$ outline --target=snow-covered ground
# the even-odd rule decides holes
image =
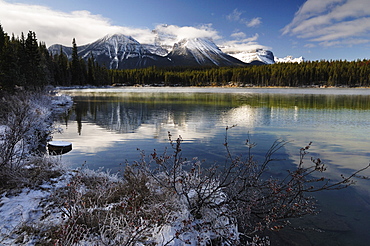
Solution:
[[[47,180],[40,186],[27,185],[21,181],[26,179],[15,169],[11,169],[12,175],[21,175],[15,178],[20,180],[16,188],[2,188],[0,196],[0,245],[35,245],[35,240],[19,232],[20,228],[31,225],[40,224],[43,217],[43,223],[54,223],[58,215],[46,210],[50,206],[44,203],[51,195],[54,189],[66,185],[68,174],[65,174],[57,178]],[[66,111],[72,104],[71,96],[59,95],[50,96],[37,94],[35,97],[32,93],[21,97],[21,99],[15,99],[21,106],[25,104],[27,109],[22,108],[25,117],[18,121],[16,112],[12,107],[9,111],[11,112],[3,122],[9,125],[0,125],[0,143],[2,147],[1,151],[11,151],[13,161],[17,160],[17,168],[22,168],[26,170],[34,169],[34,165],[28,163],[32,163],[35,159],[29,152],[31,147],[25,145],[26,142],[36,145],[37,140],[35,136],[28,136],[38,131],[43,132],[50,132],[50,128],[52,123],[51,115]],[[10,140],[18,140],[14,145],[4,145],[16,128],[24,127],[24,134]],[[13,123],[18,123],[26,125],[14,128]],[[43,162],[48,157],[40,157],[40,162]],[[1,155],[0,160],[4,166],[3,159],[5,155]],[[44,170],[54,172],[55,170]],[[50,164],[56,161],[51,160]],[[8,167],[5,166],[2,171]]]
[[[56,227],[63,231],[65,230],[72,235],[69,236],[78,236],[77,232],[73,235],[74,231],[68,231],[69,223],[71,223],[66,216],[71,208],[78,209],[84,209],[75,205],[68,204],[71,200],[67,199],[63,205],[54,202],[59,199],[55,197],[59,190],[76,185],[75,181],[70,181],[77,176],[86,178],[90,176],[108,177],[112,180],[106,182],[117,182],[116,177],[89,170],[71,171],[65,170],[64,174],[56,178],[51,179],[38,187],[30,188],[26,187],[15,192],[11,190],[3,193],[0,199],[0,245],[36,245],[47,240],[40,231],[46,235],[48,230]],[[111,229],[120,232],[119,239],[115,238],[110,244],[106,244],[107,240],[101,235],[87,235],[81,236],[82,240],[75,245],[117,245],[117,241],[126,242],[134,238],[136,232],[138,241],[129,245],[134,245],[143,246],[150,242],[156,245],[188,245],[192,246],[203,245],[207,245],[219,235],[229,235],[230,242],[235,242],[238,236],[237,227],[226,218],[228,217],[221,215],[226,212],[221,210],[215,213],[210,210],[205,212],[206,216],[202,219],[196,219],[191,215],[186,199],[171,200],[178,209],[168,214],[168,223],[162,224],[153,224],[149,226],[146,223],[145,218],[142,218],[141,226],[128,230],[120,227],[122,222],[116,224],[112,222],[109,226],[115,225],[118,227]],[[102,208],[95,207],[89,208],[92,213],[101,209],[108,211],[113,209],[117,203],[111,203]],[[58,244],[58,238],[53,240],[49,239],[50,244],[61,245],[65,245],[66,239],[64,234],[60,244]],[[82,186],[77,188],[81,194],[89,190],[89,187]],[[226,242],[222,245],[234,245]],[[144,235],[151,235],[146,237],[143,242]],[[124,225],[130,229],[131,225]],[[80,205],[80,200],[75,202]],[[33,234],[32,231],[38,232]],[[130,222],[130,218],[126,219]]]
[[[6,191],[1,194],[0,203],[0,245],[37,245],[40,238],[36,235],[26,233],[29,229],[26,227],[34,227],[35,231],[40,226],[45,228],[61,224],[63,220],[60,211],[54,207],[50,198],[57,189],[67,186],[70,177],[70,173],[66,173],[58,178],[54,178],[38,187],[29,188],[27,187],[16,191],[12,190]]]
[[[198,183],[188,187],[179,183],[182,192],[177,194],[161,185],[149,176],[143,188],[148,189],[150,197],[159,197],[159,201],[145,200],[145,205],[140,205],[141,199],[137,203],[133,203],[138,197],[137,183],[124,183],[123,179],[105,172],[86,169],[80,170],[70,170],[64,167],[60,157],[46,155],[44,156],[28,156],[23,159],[21,169],[29,173],[35,172],[35,175],[18,177],[20,181],[17,185],[3,187],[0,194],[0,245],[27,245],[32,246],[40,243],[54,245],[106,245],[116,245],[122,242],[132,242],[128,245],[172,245],[207,245],[214,239],[225,237],[227,239],[223,245],[233,245],[227,242],[235,242],[239,239],[236,223],[231,221],[229,217],[225,216],[227,208],[220,206],[216,209],[205,207],[200,212],[204,215],[200,218],[195,218],[191,211],[200,193],[212,200],[208,204],[220,205],[226,196],[219,190],[212,190],[216,185],[204,187]],[[51,100],[32,101],[35,107],[29,110],[33,111],[36,107],[41,121],[43,116],[48,118],[51,111],[55,113],[64,112],[72,105],[72,100],[69,96],[61,95],[54,95]],[[88,227],[77,222],[85,217],[92,217],[107,210],[105,217],[99,223],[106,223],[96,232],[92,233]],[[110,196],[124,185],[124,189],[131,187],[133,191],[114,199]],[[0,130],[2,134],[7,130],[8,126],[1,126]],[[94,204],[91,194],[99,196]],[[192,176],[192,182],[196,182],[199,178]],[[184,177],[191,177],[185,171]],[[46,131],[49,126],[42,124]],[[117,211],[122,210],[116,217]],[[106,197],[112,201],[105,200]]]

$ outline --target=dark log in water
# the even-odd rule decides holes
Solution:
[[[48,150],[50,155],[61,155],[67,153],[72,150],[72,143],[63,141],[51,141],[47,143]]]

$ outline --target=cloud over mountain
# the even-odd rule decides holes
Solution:
[[[157,25],[153,31],[157,36],[160,40],[162,44],[172,45],[177,42],[181,41],[181,40],[186,38],[190,39],[195,38],[206,38],[210,39],[215,40],[221,39],[221,37],[215,29],[213,29],[211,24],[203,25],[195,27],[191,26],[182,26],[162,24],[163,25]]]
[[[324,1],[320,0],[308,0],[296,13],[294,19],[288,25],[283,28],[283,34],[288,34],[299,38],[306,39],[312,43],[324,46],[352,45],[370,42],[370,0],[328,0]]]
[[[260,35],[256,34],[251,37],[246,37],[246,34],[242,32],[237,32],[232,34],[232,36],[236,39],[228,41],[225,41],[219,44],[219,46],[223,52],[230,54],[235,53],[239,53],[239,52],[255,50],[260,49],[270,49],[272,48],[261,45],[257,42],[259,36]]]
[[[222,37],[218,31],[210,24],[202,24],[195,26],[182,26],[166,24],[157,24],[153,29],[147,28],[140,28],[112,25],[111,20],[100,15],[95,15],[88,11],[75,11],[69,13],[55,10],[41,5],[21,4],[15,4],[0,0],[0,22],[6,32],[13,33],[18,37],[22,32],[26,34],[30,30],[36,32],[38,40],[46,42],[47,45],[58,43],[63,45],[70,46],[73,38],[76,38],[77,45],[83,45],[94,41],[107,34],[122,33],[127,36],[131,36],[143,44],[150,44],[158,42],[162,45],[167,45],[171,46],[175,43],[179,42],[183,39],[202,38],[210,39],[228,51],[232,50],[236,52],[261,48],[267,48],[257,43],[258,33],[251,37],[244,32],[240,31],[236,31],[230,35],[229,39]],[[237,21],[251,27],[259,25],[262,21],[258,17],[248,20],[240,16],[244,13],[236,9],[227,18],[232,21]]]
[[[22,4],[18,3],[16,4],[0,0],[0,22],[6,32],[13,33],[18,37],[22,32],[26,33],[30,30],[36,32],[38,39],[45,42],[49,45],[56,43],[69,46],[72,42],[72,38],[76,38],[77,44],[82,45],[89,43],[107,34],[122,33],[128,36],[132,36],[141,43],[153,43],[158,40],[163,44],[171,45],[185,38],[209,38],[215,41],[222,41],[222,37],[217,30],[213,28],[212,24],[201,24],[197,26],[182,26],[162,24],[157,24],[154,29],[146,28],[141,28],[112,25],[111,20],[100,15],[93,14],[88,11],[74,11],[69,13],[55,10],[41,5]],[[251,20],[251,25],[257,25],[260,19]],[[238,38],[244,34],[239,33]],[[230,37],[235,40],[235,35]]]
[[[95,15],[87,11],[76,11],[68,13],[54,10],[44,6],[27,4],[16,4],[10,3],[0,0],[0,20],[4,30],[17,36],[22,32],[26,33],[30,30],[36,32],[38,39],[45,42],[50,45],[56,42],[57,39],[59,43],[66,45],[70,45],[74,36],[76,38],[78,43],[82,44],[90,42],[108,33],[124,32],[128,35],[146,37],[150,31],[149,29],[131,28],[112,25],[110,20],[99,15]]]

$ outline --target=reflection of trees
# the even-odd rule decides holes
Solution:
[[[266,93],[264,94],[254,94],[252,99],[248,101],[248,104],[255,106],[263,106],[283,108],[288,108],[295,107],[307,109],[341,109],[366,110],[370,109],[370,96],[366,95],[338,95],[330,94],[332,95],[312,94],[270,94]]]
[[[205,131],[207,129],[219,124],[220,116],[222,124],[229,125],[236,124],[247,127],[253,127],[257,124],[269,125],[276,121],[295,122],[299,120],[298,111],[304,109],[329,109],[334,110],[346,108],[359,110],[368,109],[370,100],[368,96],[356,95],[302,95],[294,94],[290,95],[282,94],[228,94],[206,93],[124,93],[124,94],[77,96],[74,99],[76,103],[75,109],[71,116],[71,120],[75,119],[78,123],[78,132],[81,133],[82,121],[92,122],[106,129],[120,133],[128,133],[133,132],[143,124],[155,125],[159,132],[164,126],[173,125],[184,127],[192,126]]]
[[[216,122],[220,113],[230,109],[230,107],[225,106],[224,102],[220,103],[215,102],[209,103],[209,100],[205,104],[196,100],[191,102],[180,100],[176,101],[171,99],[170,101],[166,100],[161,101],[157,100],[122,100],[122,98],[105,98],[83,97],[75,97],[76,104],[71,119],[75,118],[78,121],[79,131],[83,120],[96,124],[106,129],[120,133],[129,133],[133,132],[143,124],[150,124],[160,128],[164,125],[171,125],[184,126],[193,120],[197,124],[207,124],[202,127],[212,127]]]

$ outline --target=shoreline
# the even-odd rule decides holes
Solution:
[[[137,87],[133,86],[105,87],[82,87],[78,86],[76,87],[59,87],[55,89],[61,94],[64,94],[72,96],[73,94],[86,93],[224,93],[247,94],[280,94],[323,95],[362,95],[366,96],[370,95],[369,87],[329,87],[325,88],[315,87],[236,87],[226,86],[222,87],[210,86],[190,86],[186,87],[154,86],[149,86]]]
[[[251,89],[256,88],[261,89],[259,88],[267,89],[271,88],[272,89],[370,89],[370,86],[327,86],[323,85],[301,86],[296,87],[284,86],[253,86],[255,85],[247,86],[249,85],[241,86],[232,85],[218,86],[211,85],[209,86],[183,86],[179,85],[169,86],[152,84],[142,85],[136,84],[138,85],[122,85],[100,86],[92,86],[88,85],[84,86],[59,86],[55,87],[55,90],[63,90],[84,89],[88,89],[121,88],[133,88],[131,87],[138,88],[249,88]]]

